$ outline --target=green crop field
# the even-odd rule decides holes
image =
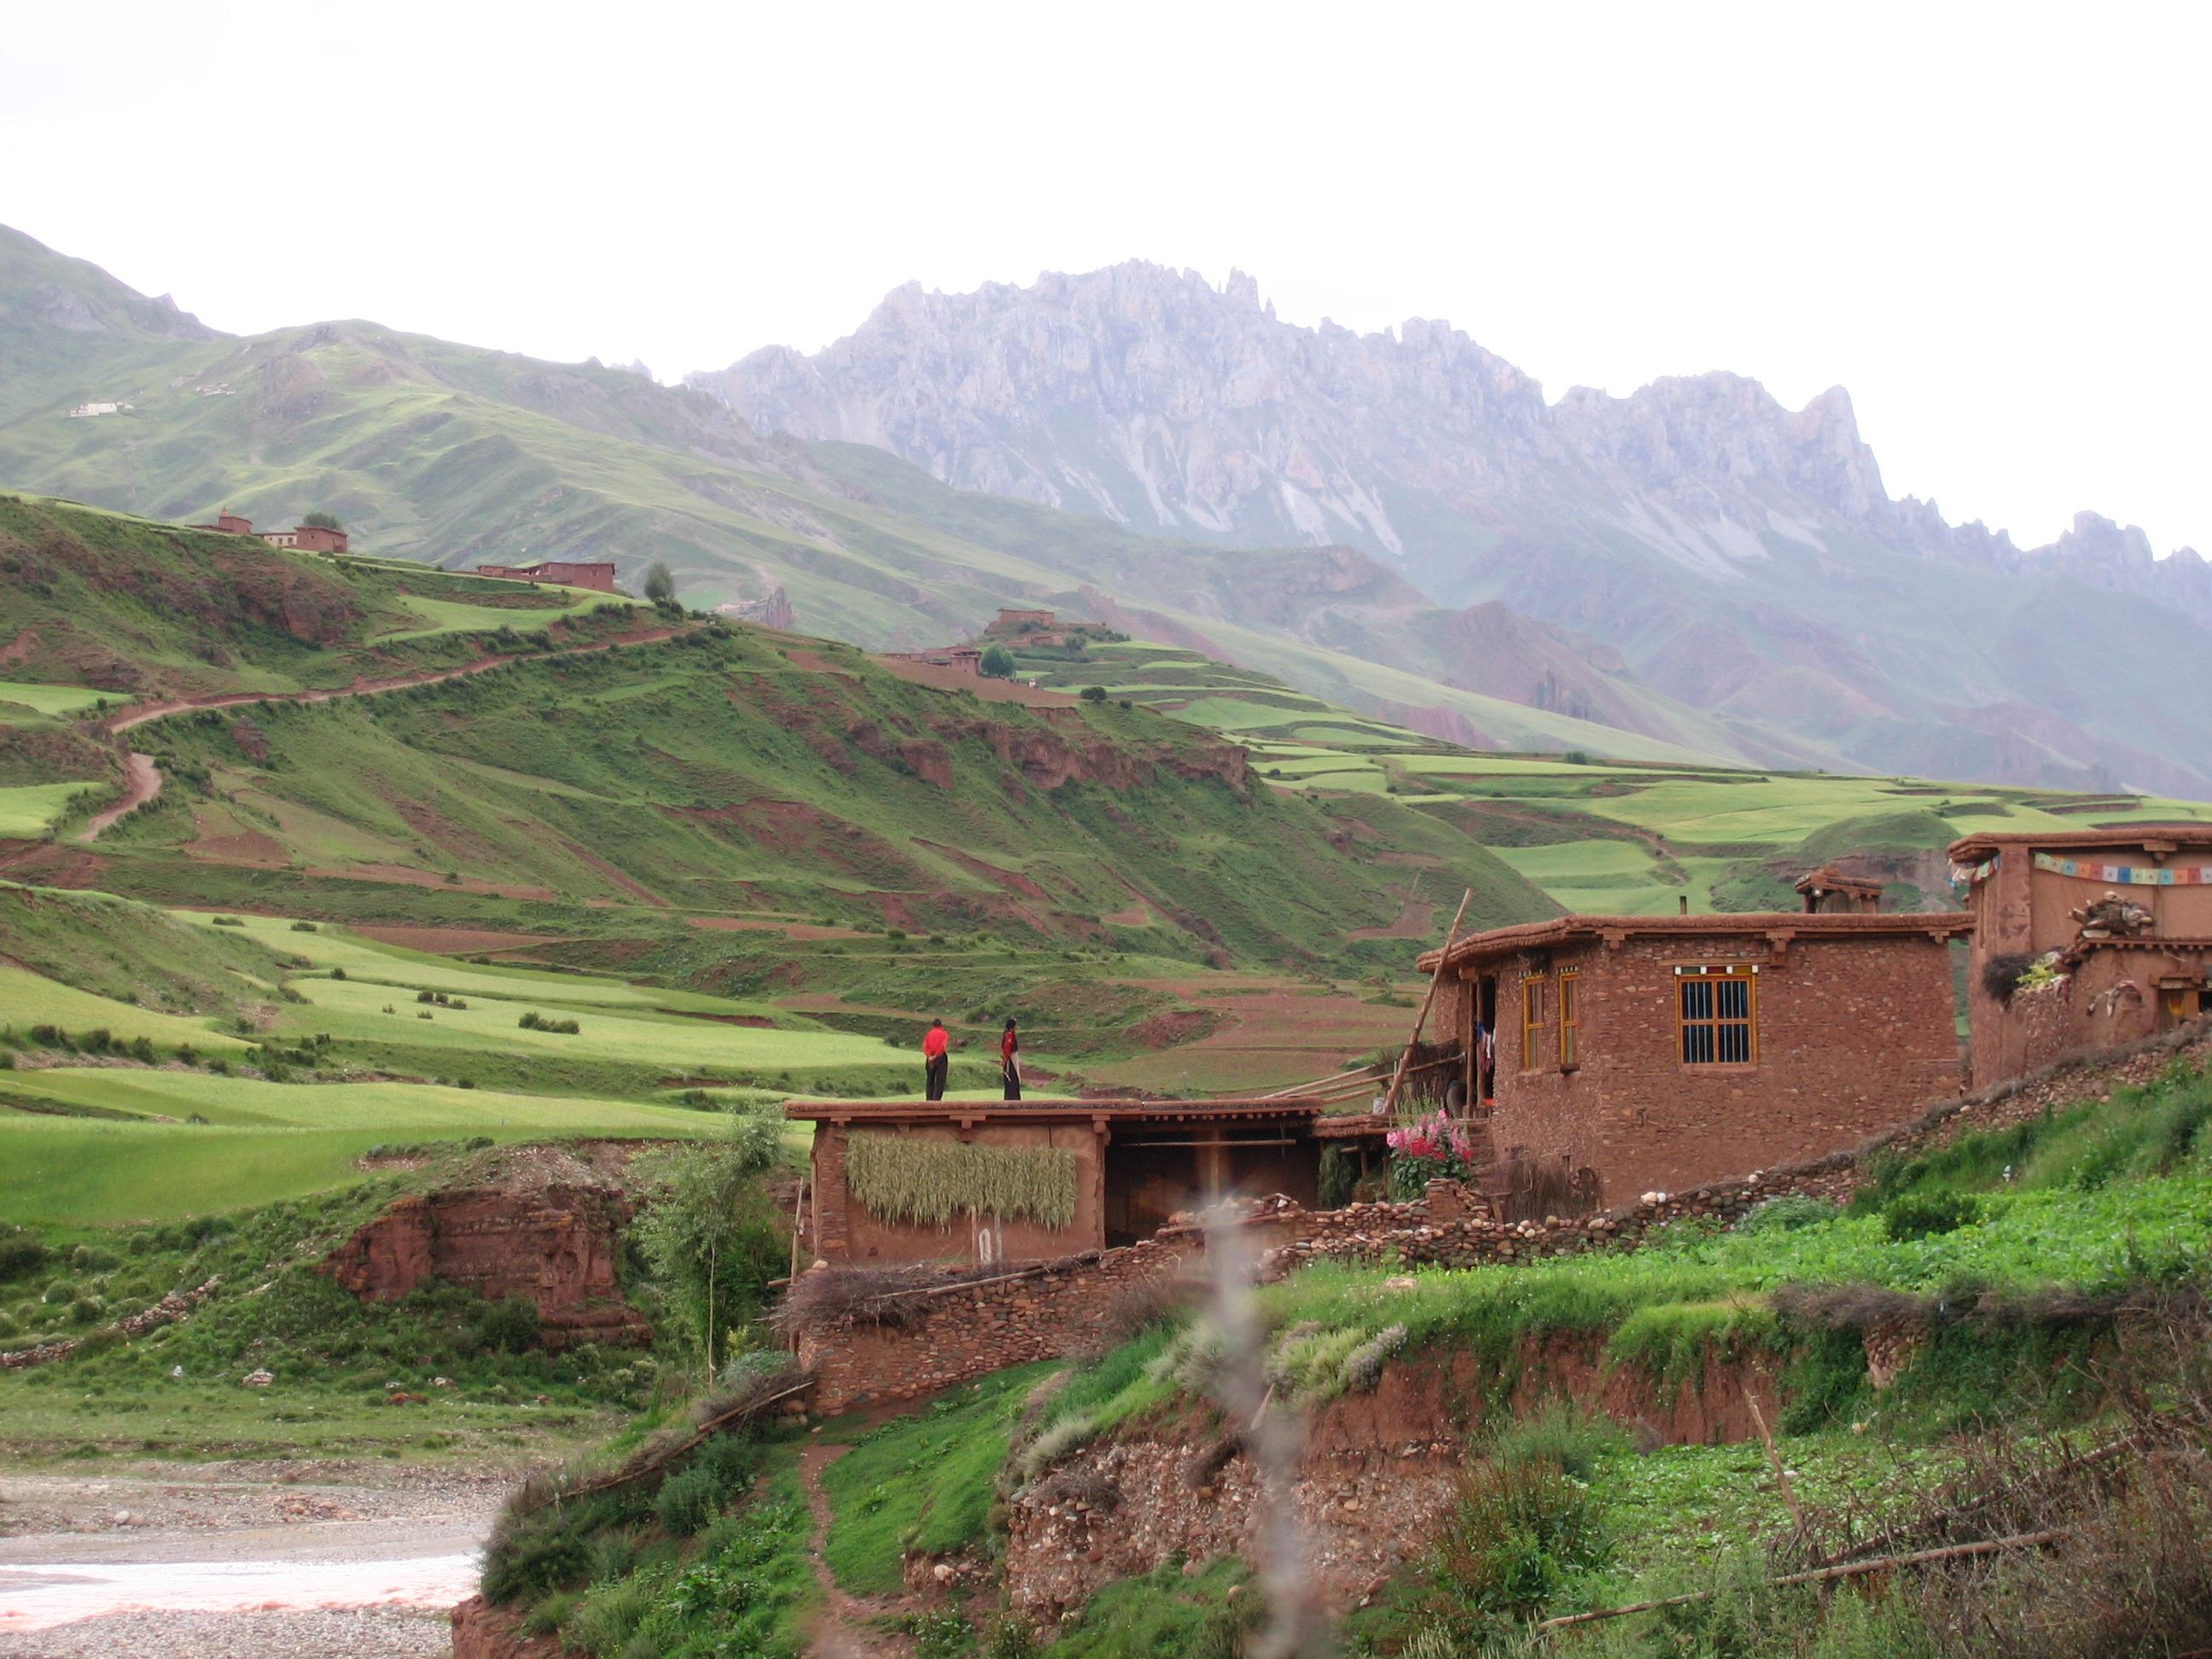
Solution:
[[[144,1009],[126,1002],[83,991],[13,966],[0,964],[0,1022],[20,1039],[35,1027],[52,1026],[77,1036],[93,1030],[106,1030],[118,1042],[128,1043],[142,1038],[167,1049],[187,1045],[205,1051],[238,1050],[248,1046],[240,1038],[222,1033],[215,1020],[191,1018]]]
[[[76,798],[102,787],[95,783],[75,781],[0,787],[0,837],[34,837],[41,835],[66,813]]]
[[[34,684],[0,680],[0,706],[11,704],[27,708],[44,715],[68,715],[88,710],[104,701],[113,700],[115,694],[89,688],[63,684]]]
[[[585,1011],[576,1015],[593,1058],[660,1066],[696,1075],[746,1075],[766,1070],[905,1065],[905,1060],[878,1042],[823,1031],[751,1029],[674,1015],[662,1017]],[[478,1052],[570,1057],[581,1047],[578,1036],[519,1028],[518,1018],[534,1006],[532,999],[499,1000],[478,993],[465,1009],[422,1006],[376,984],[303,978],[290,984],[307,1006],[287,1006],[278,1028],[287,1036],[327,1032],[341,1041],[415,1043]]]

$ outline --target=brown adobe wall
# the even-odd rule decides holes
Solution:
[[[319,1270],[365,1302],[398,1301],[434,1278],[471,1288],[489,1301],[520,1296],[538,1305],[544,1345],[555,1351],[580,1341],[642,1346],[651,1340],[650,1328],[623,1297],[615,1273],[619,1231],[634,1213],[629,1201],[611,1187],[552,1183],[526,1193],[495,1188],[460,1188],[400,1199],[329,1255]]]
[[[1498,976],[1496,1105],[1490,1132],[1500,1152],[1522,1146],[1543,1162],[1567,1158],[1597,1170],[1605,1200],[1617,1203],[1646,1189],[1686,1188],[1741,1174],[1749,1160],[1773,1167],[1844,1151],[1899,1119],[1911,1106],[1961,1085],[1948,947],[1923,935],[1799,939],[1778,951],[1762,931],[1689,939],[1657,935],[1556,952],[1543,982],[1545,1017],[1533,1056],[1522,1054],[1522,976],[1508,964]],[[1757,964],[1756,1063],[1685,1066],[1678,1048],[1678,964]],[[1564,1071],[1558,1061],[1557,971],[1577,970],[1579,1067]]]
[[[1012,1500],[1004,1575],[1012,1607],[1034,1625],[1050,1625],[1112,1580],[1152,1571],[1178,1552],[1195,1563],[1231,1554],[1255,1559],[1255,1528],[1264,1517],[1261,1474],[1242,1454],[1201,1476],[1194,1458],[1219,1431],[1193,1411],[1157,1421],[1079,1451]],[[1373,1392],[1344,1395],[1325,1406],[1308,1425],[1293,1486],[1292,1509],[1304,1534],[1313,1592],[1327,1611],[1343,1612],[1421,1550],[1454,1502],[1466,1427],[1479,1411],[1483,1380],[1476,1357],[1462,1350],[1389,1363]],[[1634,1370],[1604,1366],[1602,1336],[1534,1338],[1523,1345],[1512,1407],[1516,1416],[1562,1393],[1646,1429],[1658,1444],[1719,1443],[1755,1437],[1753,1402],[1773,1422],[1781,1404],[1772,1355],[1733,1364],[1710,1359],[1704,1375],[1668,1391]]]

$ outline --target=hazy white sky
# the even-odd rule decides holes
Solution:
[[[665,380],[774,341],[813,349],[850,330],[889,289],[912,277],[948,291],[1142,257],[1207,274],[1249,270],[1285,319],[1381,329],[1411,315],[1445,318],[1559,392],[1577,383],[1625,392],[1654,376],[1726,367],[1760,379],[1792,407],[1833,382],[1848,385],[1890,484],[2039,544],[2087,507],[2212,554],[2212,337],[2204,298],[2212,194],[2203,91],[2212,9],[2203,5],[752,5],[396,3],[370,7],[0,1],[0,220],[238,332],[346,315],[559,359],[641,357]]]

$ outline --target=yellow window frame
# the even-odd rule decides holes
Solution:
[[[1677,1053],[1682,1065],[1694,1067],[1754,1066],[1759,1063],[1758,1014],[1758,975],[1756,968],[1728,965],[1676,969],[1675,1007],[1678,1027]]]
[[[1544,990],[1547,976],[1542,975],[1523,975],[1521,981],[1522,1039],[1520,1069],[1526,1071],[1540,1070],[1541,1063],[1541,1041],[1546,1021],[1544,1008]]]

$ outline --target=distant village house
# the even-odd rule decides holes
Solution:
[[[616,591],[616,566],[611,562],[575,562],[559,561],[544,561],[533,565],[520,567],[501,564],[479,564],[476,568],[477,575],[536,583],[539,582],[608,592]]]
[[[1958,840],[1948,850],[1976,927],[1967,988],[1976,1086],[2014,1077],[2068,1056],[2150,1036],[2212,1010],[2212,823],[2142,824],[2039,834],[1979,834]]]
[[[349,550],[349,533],[334,526],[300,525],[291,529],[256,532],[250,520],[223,509],[213,523],[197,524],[189,527],[246,537],[257,536],[266,544],[276,547],[331,555],[345,555]]]
[[[74,419],[94,418],[133,411],[135,406],[125,401],[89,401],[70,409],[67,417]]]

